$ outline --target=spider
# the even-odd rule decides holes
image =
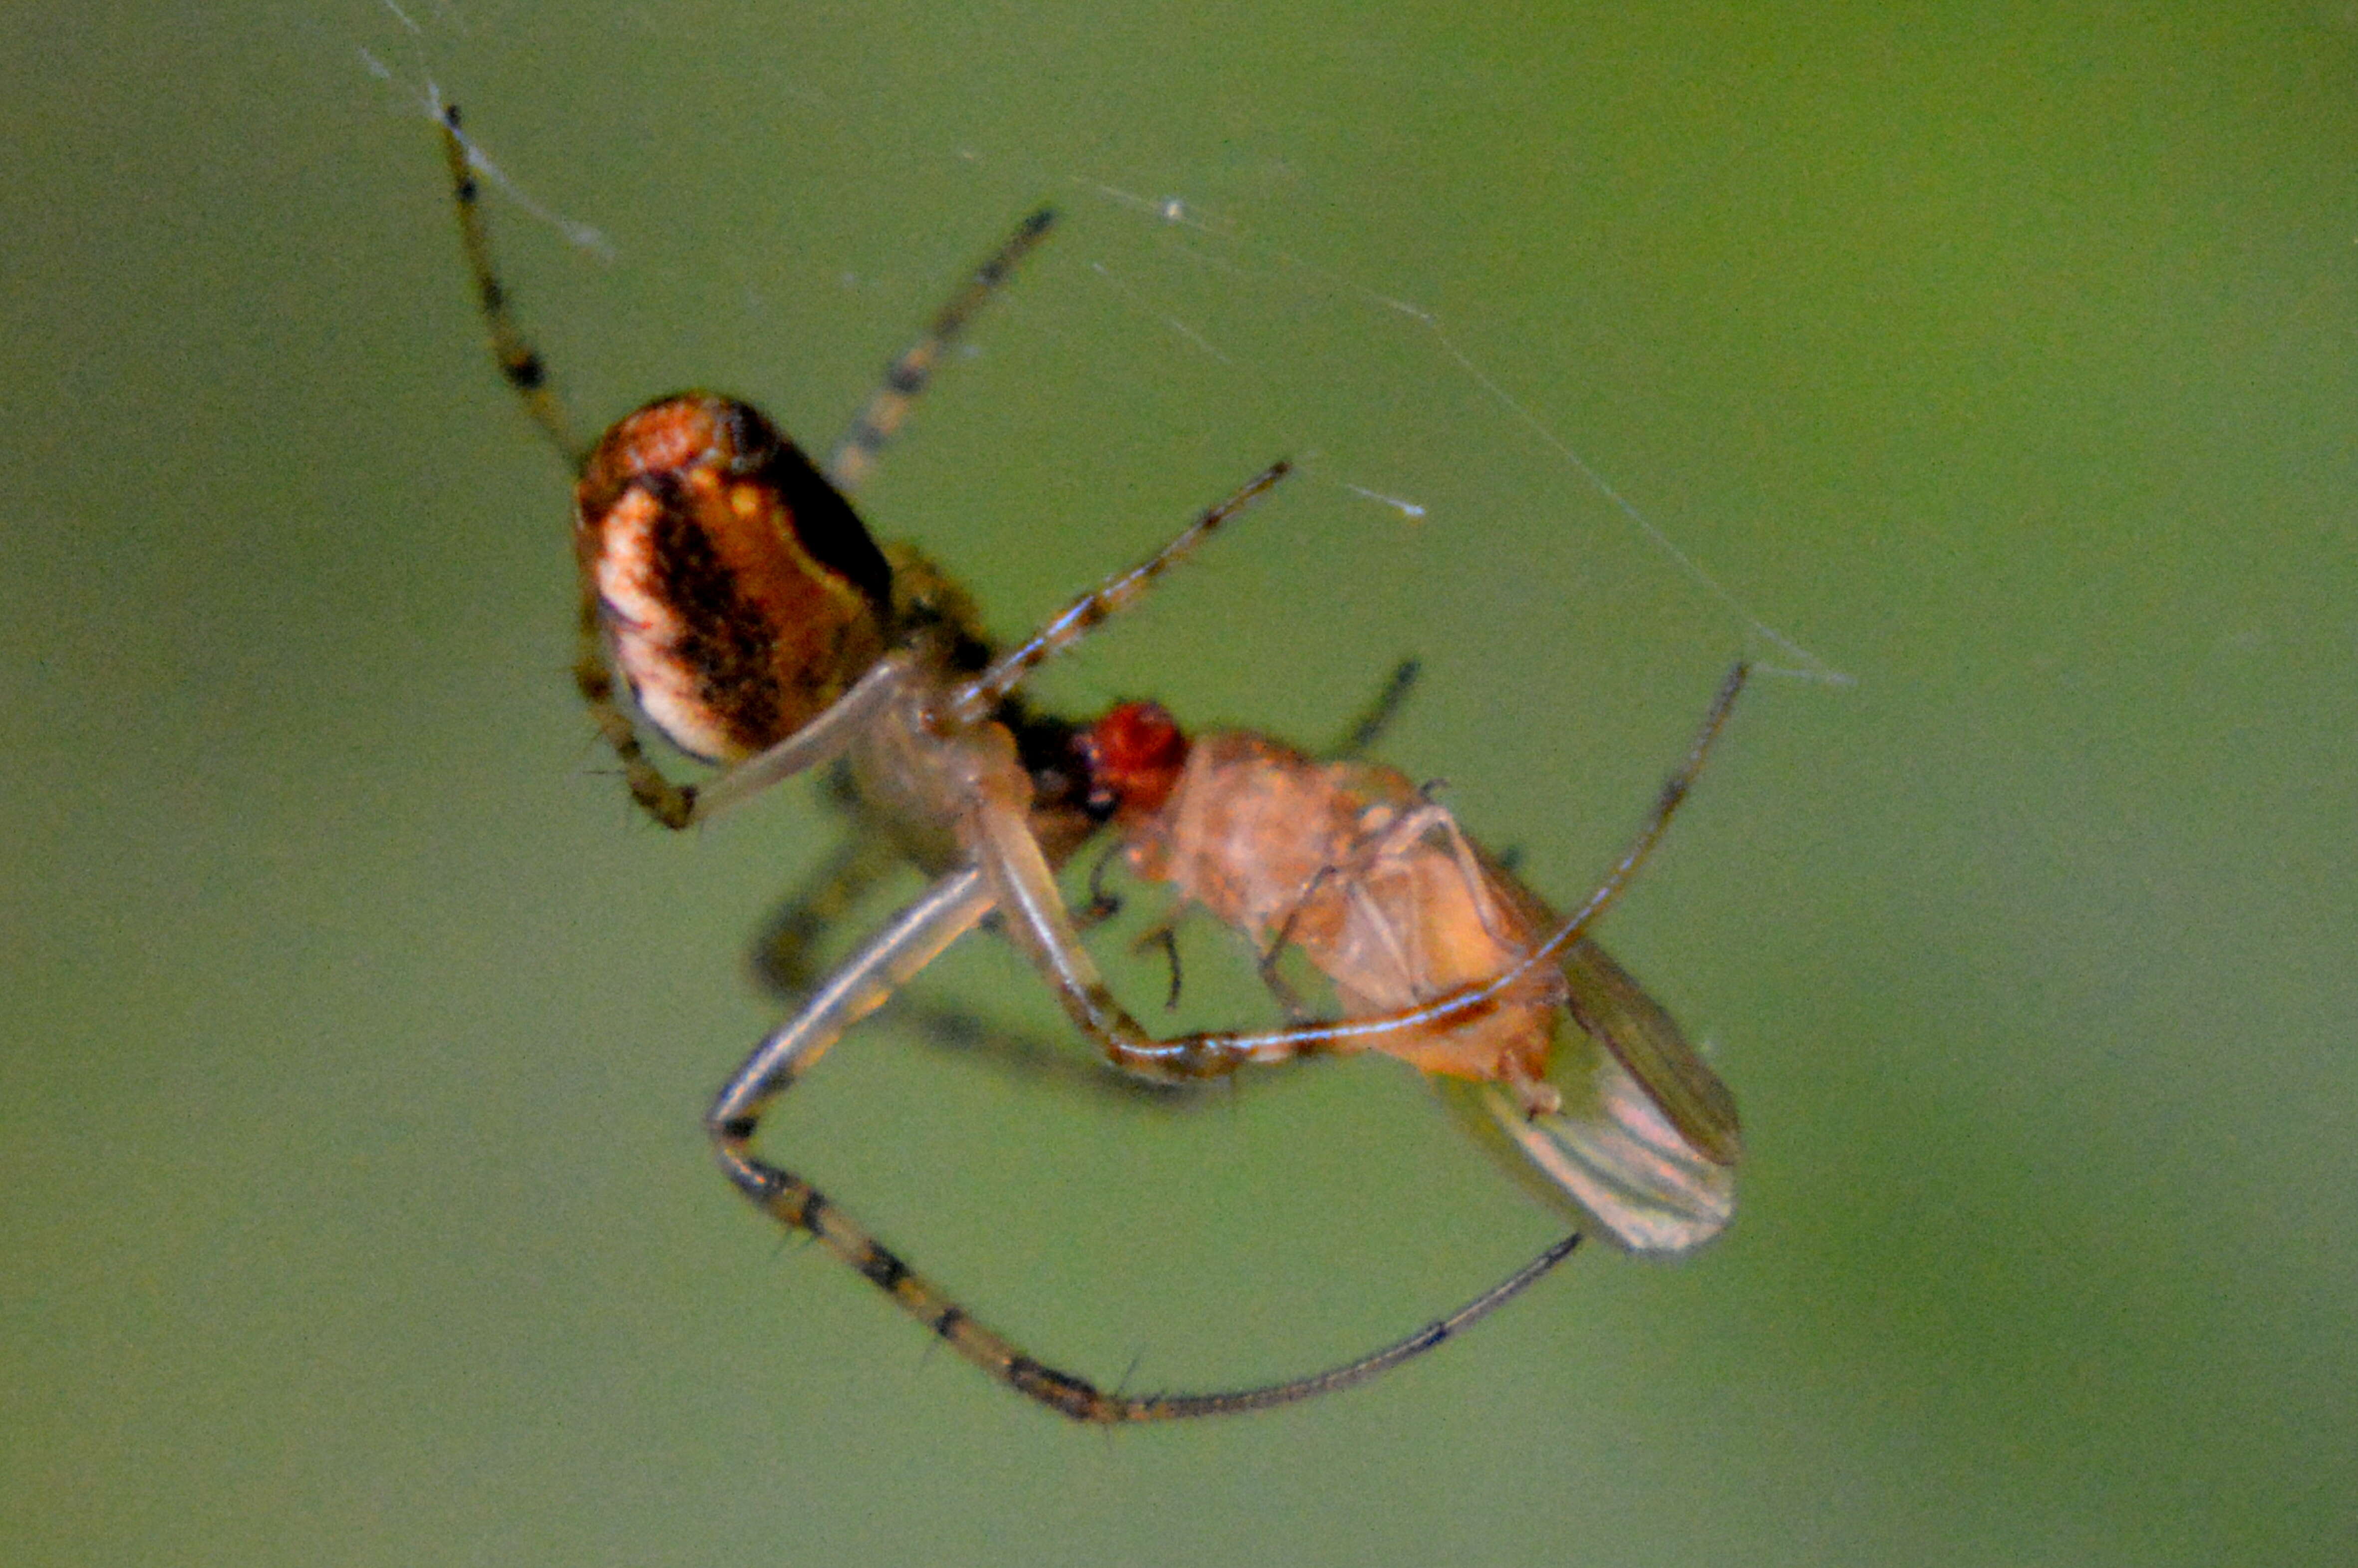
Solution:
[[[1294,1019],[1304,1013],[1279,965],[1293,950],[1333,985],[1347,1020],[1376,1020],[1372,1028],[1310,1038],[1332,1051],[1381,1051],[1440,1078],[1477,1086],[1478,1105],[1553,1189],[1606,1235],[1632,1251],[1680,1254],[1714,1237],[1731,1218],[1739,1137],[1734,1100],[1661,1008],[1585,933],[1628,885],[1690,790],[1749,672],[1738,663],[1723,685],[1696,739],[1635,845],[1571,920],[1562,919],[1461,828],[1452,813],[1393,768],[1353,760],[1356,745],[1324,762],[1268,736],[1238,730],[1187,736],[1158,703],[1120,704],[1076,738],[1092,809],[1109,812],[1133,873],[1163,883],[1252,942],[1263,981]],[[1175,913],[1143,940],[1168,943]]]
[[[1314,1052],[1357,1050],[1359,1039],[1494,1005],[1478,985],[1397,1012],[1260,1033],[1214,1032],[1156,1039],[1109,991],[1058,890],[1054,872],[1113,808],[1080,787],[1070,725],[1029,711],[1018,689],[1033,671],[1130,603],[1289,471],[1274,463],[1130,570],[1087,592],[1013,649],[995,648],[964,592],[914,549],[876,547],[842,493],[864,477],[968,319],[1054,222],[1046,209],[1029,217],[892,366],[822,472],[752,405],[700,390],[654,400],[584,448],[514,315],[492,262],[473,163],[455,107],[444,108],[440,124],[464,252],[500,372],[577,476],[575,542],[582,583],[577,684],[637,804],[665,827],[685,828],[789,775],[840,759],[860,812],[934,881],[813,990],[798,1012],[761,1042],[716,1098],[706,1122],[719,1165],[743,1195],[785,1227],[808,1233],[966,1357],[1019,1392],[1076,1420],[1111,1423],[1222,1413],[1281,1405],[1362,1381],[1441,1342],[1520,1292],[1569,1255],[1580,1238],[1569,1236],[1450,1315],[1358,1360],[1305,1378],[1236,1392],[1120,1396],[1038,1361],[974,1319],[803,1180],[752,1151],[763,1112],[842,1035],[969,928],[994,917],[1114,1066],[1149,1080],[1189,1084]],[[724,769],[702,785],[674,784],[640,741],[633,707],[681,751]],[[1563,937],[1492,985],[1510,983],[1572,938]]]

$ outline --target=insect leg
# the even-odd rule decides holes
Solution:
[[[1401,661],[1391,672],[1383,688],[1365,710],[1355,719],[1340,742],[1325,755],[1331,761],[1354,761],[1363,755],[1394,722],[1421,675],[1421,662],[1412,656]]]
[[[1725,677],[1685,759],[1666,782],[1639,833],[1595,892],[1518,961],[1491,979],[1460,987],[1432,1000],[1388,1012],[1263,1033],[1222,1035],[1224,1055],[1242,1061],[1275,1060],[1310,1051],[1344,1052],[1381,1047],[1383,1037],[1414,1033],[1435,1025],[1450,1027],[1495,1009],[1543,965],[1561,966],[1589,929],[1623,894],[1662,838],[1696,781],[1749,674],[1749,665],[1739,661]],[[1583,977],[1568,972],[1566,979],[1576,985]]]
[[[1329,864],[1314,874],[1292,899],[1258,958],[1258,973],[1291,1022],[1299,1023],[1308,1018],[1308,1011],[1279,967],[1292,942],[1293,932],[1305,905],[1342,869]],[[1412,656],[1399,662],[1371,703],[1354,719],[1339,743],[1324,755],[1330,761],[1352,761],[1361,756],[1395,720],[1421,674],[1421,662]],[[1356,876],[1352,892],[1355,897],[1360,892]]]
[[[1306,904],[1336,875],[1338,868],[1326,864],[1314,873],[1295,894],[1271,933],[1257,961],[1258,976],[1292,1022],[1300,1023],[1309,1017],[1309,1011],[1297,992],[1279,968],[1293,942],[1293,933]]]

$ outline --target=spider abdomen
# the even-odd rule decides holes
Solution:
[[[857,515],[797,448],[749,403],[696,391],[653,401],[613,425],[590,453],[577,490],[576,548],[620,669],[646,717],[683,751],[709,762],[740,761],[791,735],[828,707],[885,649],[891,569]]]

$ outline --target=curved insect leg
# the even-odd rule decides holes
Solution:
[[[1333,762],[1355,761],[1366,753],[1396,719],[1421,675],[1421,662],[1413,656],[1402,659],[1390,674],[1383,687],[1344,732],[1343,740],[1322,755]],[[1341,871],[1341,867],[1325,866],[1302,887],[1256,961],[1259,977],[1292,1022],[1299,1023],[1309,1018],[1309,1010],[1278,967],[1292,942],[1292,933],[1303,909],[1324,883]]]
[[[587,453],[559,397],[548,384],[545,362],[518,326],[493,264],[487,231],[481,210],[481,181],[476,178],[473,149],[461,131],[459,106],[446,103],[440,111],[439,124],[464,254],[500,373],[530,416],[573,472],[579,473]]]
[[[763,1113],[849,1028],[990,912],[990,880],[971,868],[940,879],[829,979],[800,1014],[763,1039],[719,1095],[706,1119],[719,1164],[741,1192],[780,1224],[808,1234],[965,1357],[1015,1390],[1077,1421],[1108,1423],[1186,1418],[1271,1408],[1352,1386],[1442,1343],[1535,1282],[1574,1249],[1577,1235],[1555,1243],[1520,1271],[1451,1314],[1369,1356],[1308,1378],[1231,1392],[1123,1396],[1106,1393],[1083,1378],[1046,1366],[981,1324],[827,1200],[811,1184],[752,1152]]]
[[[892,439],[915,400],[925,392],[943,355],[956,345],[979,310],[1003,284],[1018,264],[1045,235],[1056,218],[1053,209],[1044,207],[1027,216],[1005,243],[974,272],[963,287],[936,313],[924,333],[891,363],[882,381],[829,455],[824,472],[838,490],[848,495],[867,481],[882,449]]]
[[[1278,968],[1293,943],[1293,933],[1303,909],[1323,887],[1342,872],[1340,868],[1330,864],[1320,868],[1300,887],[1255,961],[1258,976],[1291,1022],[1299,1024],[1310,1019],[1312,1013],[1296,989]],[[1258,942],[1260,933],[1247,933]]]
[[[1321,890],[1339,880],[1343,897],[1359,913],[1358,928],[1381,939],[1390,973],[1404,978],[1412,993],[1426,991],[1415,948],[1402,937],[1397,917],[1401,912],[1380,902],[1369,886],[1378,868],[1406,851],[1436,829],[1446,831],[1462,849],[1466,843],[1452,814],[1431,800],[1395,816],[1372,837],[1354,846],[1345,860],[1322,866],[1296,892],[1270,936],[1259,962],[1260,978],[1295,1023],[1303,1022],[1307,1013],[1278,968],[1303,912]],[[1498,909],[1486,876],[1473,874],[1466,884],[1487,932],[1503,944]]]
[[[1152,950],[1159,950],[1163,955],[1167,968],[1168,981],[1164,1004],[1165,1011],[1176,1011],[1183,992],[1183,964],[1177,943],[1176,926],[1174,921],[1166,919],[1141,933],[1131,945],[1132,952],[1141,956]]]

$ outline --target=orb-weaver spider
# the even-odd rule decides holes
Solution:
[[[1011,651],[993,647],[965,594],[914,550],[877,548],[841,493],[861,479],[971,315],[1054,221],[1046,210],[1031,216],[896,362],[822,473],[751,404],[699,391],[658,399],[627,416],[585,449],[515,319],[492,263],[471,148],[451,106],[440,120],[463,246],[500,371],[577,475],[575,540],[582,583],[578,686],[639,805],[666,827],[685,827],[778,780],[841,759],[860,811],[935,881],[816,989],[797,1014],[763,1039],[721,1091],[706,1120],[720,1165],[743,1195],[784,1226],[808,1233],[972,1362],[1024,1395],[1084,1422],[1142,1421],[1269,1408],[1361,1381],[1437,1344],[1517,1294],[1571,1253],[1576,1232],[1452,1314],[1369,1356],[1312,1377],[1233,1392],[1123,1397],[1038,1361],[971,1317],[801,1179],[752,1152],[762,1115],[836,1040],[968,929],[993,915],[1113,1065],[1151,1080],[1194,1083],[1307,1054],[1355,1050],[1390,1033],[1433,1029],[1487,1010],[1578,939],[1582,922],[1568,925],[1498,977],[1393,1011],[1261,1033],[1216,1032],[1157,1039],[1107,989],[1055,883],[1055,870],[1120,803],[1088,783],[1072,726],[1029,712],[1017,693],[1027,676],[1144,590],[1289,471],[1274,463],[1133,569],[1087,593]],[[684,752],[726,768],[703,786],[673,784],[646,754],[616,675],[640,712]],[[1677,797],[1667,793],[1621,881],[1665,826]]]

